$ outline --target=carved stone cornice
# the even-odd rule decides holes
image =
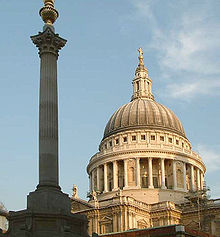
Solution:
[[[50,26],[47,26],[43,32],[39,32],[39,34],[31,37],[31,39],[35,45],[36,45],[39,50],[39,53],[40,57],[45,53],[49,53],[54,54],[58,59],[59,54],[58,54],[60,49],[61,50],[65,45],[67,41],[67,40],[64,39],[60,37],[59,38],[59,34],[55,34],[51,28]]]

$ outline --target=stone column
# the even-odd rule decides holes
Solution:
[[[194,166],[192,165],[190,166],[191,170],[191,190],[194,191],[195,190],[195,186],[194,173]]]
[[[105,163],[104,166],[104,192],[108,192],[108,188],[107,179],[107,163]]]
[[[148,188],[154,188],[153,183],[152,168],[152,158],[150,158],[152,157],[148,158]]]
[[[92,191],[92,177],[91,172],[89,176],[89,182],[90,184],[89,189],[91,193]]]
[[[33,42],[38,48],[41,61],[40,70],[40,92],[39,125],[39,183],[38,188],[49,187],[54,187],[60,189],[59,185],[58,156],[58,103],[57,80],[57,65],[58,53],[61,48],[65,46],[67,40],[61,39],[58,35],[54,33],[54,26],[46,24],[44,28],[44,32],[32,37],[31,38]]]
[[[101,187],[100,189],[100,169],[98,165],[96,169],[97,173],[97,191],[100,191]]]
[[[92,192],[94,189],[94,170],[92,170],[91,173],[91,179],[92,181],[91,180],[92,188]]]
[[[128,180],[127,167],[127,160],[124,160],[124,187],[127,188],[128,186]]]
[[[199,191],[201,189],[200,176],[200,171],[198,167],[197,170],[197,187]]]
[[[201,176],[200,178],[201,182],[201,188],[203,191],[204,185],[204,175],[202,171],[200,172]]]
[[[113,161],[113,191],[116,191],[118,188],[118,166],[117,161]]]
[[[136,184],[139,189],[141,187],[140,176],[140,158],[136,158]]]
[[[165,164],[164,163],[165,159],[163,158],[161,158],[161,187],[162,189],[166,189],[165,182]]]
[[[177,185],[176,172],[176,162],[177,161],[173,160],[173,189],[176,190],[177,189]]]
[[[186,164],[187,163],[183,162],[183,180],[184,188],[183,186],[184,191],[187,191],[186,178]]]

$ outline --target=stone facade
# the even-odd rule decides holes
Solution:
[[[90,236],[94,232],[101,234],[116,232],[120,232],[135,228],[139,229],[184,223],[188,226],[196,227],[194,223],[198,224],[197,209],[192,207],[190,212],[181,204],[186,202],[185,196],[189,193],[202,191],[204,186],[204,177],[206,169],[201,157],[192,150],[192,146],[190,142],[187,138],[183,127],[180,121],[174,113],[169,109],[155,101],[151,87],[152,82],[148,75],[148,72],[143,62],[143,51],[139,48],[139,64],[136,70],[133,82],[133,93],[131,102],[119,108],[112,116],[106,126],[103,138],[99,147],[99,152],[94,155],[90,160],[87,169],[90,181],[90,184],[88,196],[91,198],[87,206],[84,201],[74,197],[72,199],[73,213],[86,214],[89,222],[89,232]],[[211,233],[218,233],[218,216],[220,213],[220,204],[215,207],[216,217],[210,219],[212,224],[208,224],[207,231]]]

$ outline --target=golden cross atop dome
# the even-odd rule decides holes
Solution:
[[[144,56],[143,58],[144,53],[142,49],[143,48],[139,48],[138,50],[139,54],[139,65],[144,65],[144,61],[143,63]]]
[[[55,0],[43,0],[44,2],[44,6],[40,11],[40,15],[42,19],[45,23],[46,24],[53,25],[54,21],[55,22],[59,15],[58,11],[56,10],[54,6],[55,2]]]

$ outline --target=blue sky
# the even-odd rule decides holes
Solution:
[[[159,0],[64,0],[56,0],[56,7],[60,13],[60,17],[55,25],[57,33],[68,40],[66,47],[60,52],[59,65],[59,111],[60,133],[60,183],[64,192],[71,194],[72,184],[78,184],[80,196],[84,199],[88,188],[88,177],[86,171],[86,167],[91,156],[97,152],[99,143],[102,138],[104,128],[109,118],[116,109],[129,101],[132,93],[132,81],[137,64],[137,48],[142,47],[145,53],[145,63],[153,83],[153,92],[157,101],[167,106],[175,112],[182,122],[188,138],[191,142],[195,151],[200,153],[207,166],[206,180],[213,198],[220,197],[220,141],[219,137],[220,125],[220,67],[219,22],[220,0],[189,0],[181,1],[171,0],[167,1]],[[0,199],[10,211],[26,208],[26,195],[35,189],[38,179],[38,103],[39,81],[39,60],[36,49],[32,44],[29,37],[36,34],[42,30],[43,24],[38,14],[43,1],[29,0],[16,1],[1,0],[0,17],[1,22],[0,67],[1,72],[0,83],[0,162],[1,166],[0,179]]]

